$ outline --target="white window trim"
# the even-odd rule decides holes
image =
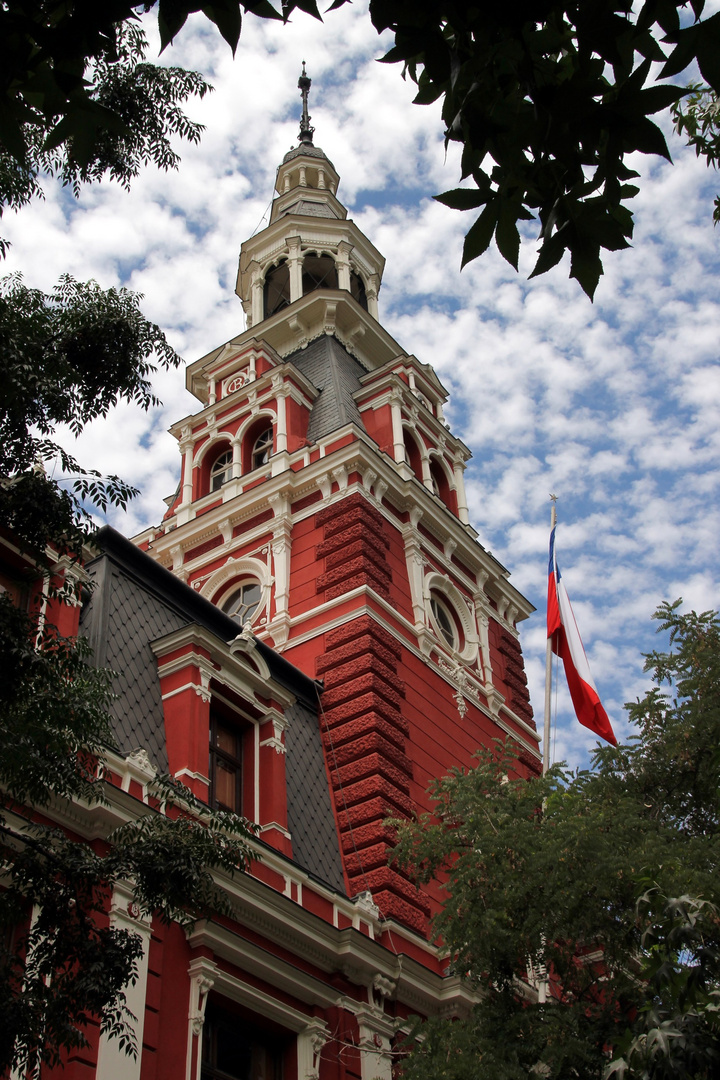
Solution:
[[[436,572],[430,572],[423,579],[423,596],[427,623],[433,631],[442,647],[450,652],[457,658],[467,663],[475,661],[478,656],[479,637],[475,617],[470,611],[468,605],[459,589],[446,577]],[[447,606],[451,608],[460,623],[464,640],[463,649],[451,648],[435,619],[431,606],[432,592],[438,593]]]
[[[261,595],[256,609],[250,622],[254,624],[259,620],[264,612],[266,620],[269,616],[268,612],[272,580],[266,564],[260,560],[250,557],[235,559],[231,558],[208,578],[200,591],[201,595],[214,602],[220,592],[229,593],[224,587],[230,582],[235,582],[239,585],[251,578],[259,583],[261,590]]]

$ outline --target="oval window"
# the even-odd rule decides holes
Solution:
[[[447,605],[435,595],[432,595],[430,601],[431,612],[437,629],[449,646],[454,649],[457,648],[458,637],[454,619]]]
[[[261,585],[255,581],[249,581],[232,590],[221,606],[222,610],[243,625],[252,619],[257,610],[261,596]]]

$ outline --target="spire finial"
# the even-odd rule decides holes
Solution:
[[[302,64],[302,72],[298,82],[298,88],[300,89],[303,103],[303,108],[300,126],[300,130],[299,141],[304,144],[312,146],[313,144],[312,139],[315,129],[310,126],[310,116],[308,112],[308,98],[311,85],[311,79],[306,75],[305,62],[303,59]]]

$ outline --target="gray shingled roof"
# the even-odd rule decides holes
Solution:
[[[112,728],[119,750],[125,755],[139,748],[145,749],[154,765],[161,771],[167,771],[168,763],[165,741],[163,710],[158,673],[150,642],[182,627],[189,621],[169,607],[158,603],[155,598],[105,558],[90,565],[89,572],[96,586],[81,612],[80,629],[91,641],[97,663],[116,672],[113,688],[116,698],[111,704]]]
[[[285,712],[288,722],[286,733],[288,827],[291,834],[295,860],[312,871],[314,875],[341,892],[345,891],[342,866],[322,749],[318,754],[319,736],[317,711],[313,712],[305,705],[298,703]]]
[[[283,158],[283,163],[293,160],[298,157],[302,156],[326,159],[334,170],[334,166],[322,149],[311,144],[305,143],[300,143],[300,145],[292,149],[285,154]]]
[[[287,206],[282,212],[281,216],[286,216],[290,214],[295,214],[314,217],[327,218],[332,218],[336,219],[339,215],[335,211],[330,205],[324,202],[318,202],[299,198],[298,201]]]
[[[313,405],[308,428],[308,440],[314,442],[348,423],[354,423],[364,430],[364,425],[353,394],[361,388],[360,379],[367,371],[342,345],[334,336],[323,335],[286,358],[321,392]]]

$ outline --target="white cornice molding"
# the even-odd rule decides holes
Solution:
[[[167,561],[171,547],[179,545],[185,550],[197,546],[199,534],[209,536],[220,529],[220,522],[227,520],[234,526],[258,513],[270,504],[271,498],[285,495],[291,504],[318,483],[322,476],[341,466],[349,472],[376,473],[373,488],[380,480],[384,486],[384,497],[402,513],[413,507],[421,507],[423,526],[438,539],[439,549],[431,554],[471,591],[478,587],[444,553],[443,549],[451,539],[455,544],[453,554],[482,578],[484,587],[493,600],[502,602],[492,616],[516,634],[515,628],[504,618],[512,605],[517,611],[518,621],[526,618],[536,609],[508,580],[508,571],[475,540],[475,530],[464,524],[414,477],[407,480],[400,476],[397,464],[386,454],[379,453],[377,446],[366,434],[354,425],[347,425],[324,440],[324,445],[331,444],[349,433],[355,434],[356,439],[296,471],[289,468],[212,509],[198,518],[193,518],[152,541],[153,554],[161,562]],[[402,530],[403,524],[377,499],[358,485],[350,485],[318,503],[311,504],[291,517],[293,522],[301,521],[340,500],[353,490],[362,490],[393,527]],[[254,530],[234,539],[228,553],[241,544],[253,543],[272,530],[278,519],[269,519]],[[183,565],[189,575],[218,556],[218,549]],[[289,456],[290,464],[303,459],[303,450]],[[202,507],[202,501],[193,505]]]

